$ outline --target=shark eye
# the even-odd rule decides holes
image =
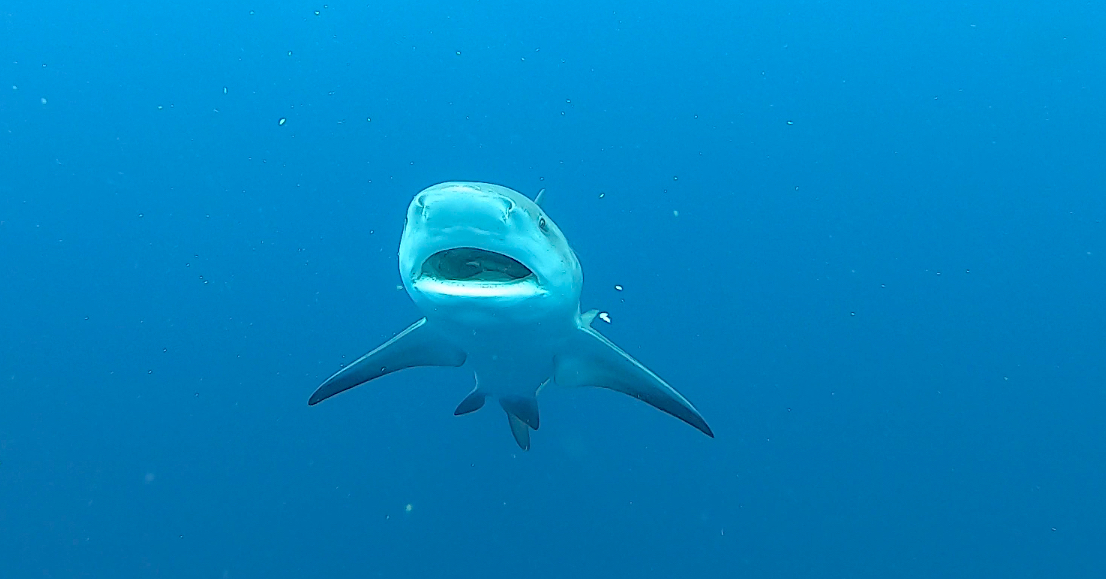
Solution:
[[[538,224],[540,229],[544,232],[544,231],[548,231],[548,227],[545,217],[540,217],[539,220]]]

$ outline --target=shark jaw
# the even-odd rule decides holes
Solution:
[[[529,268],[507,255],[472,247],[459,247],[438,251],[425,260],[417,273],[410,279],[411,289],[427,296],[438,296],[439,301],[450,299],[480,301],[492,299],[509,300],[521,300],[546,296],[548,292]]]
[[[489,397],[496,398],[506,414],[514,440],[524,450],[530,447],[530,434],[540,426],[536,395],[547,385],[600,387],[622,392],[678,418],[713,438],[713,433],[695,407],[667,383],[591,327],[596,311],[580,314],[579,303],[583,277],[579,261],[560,230],[540,206],[542,193],[534,202],[512,189],[487,183],[447,182],[424,189],[411,202],[399,249],[400,274],[406,290],[425,317],[323,382],[308,401],[311,406],[339,393],[401,369],[422,366],[471,366],[477,384],[455,409],[455,415],[467,414],[481,409]]]

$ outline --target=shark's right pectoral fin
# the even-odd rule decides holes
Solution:
[[[427,325],[424,317],[390,340],[329,377],[311,396],[308,403],[314,405],[332,396],[382,376],[402,369],[421,366],[462,366],[467,357],[464,351],[443,339],[440,335]]]
[[[699,413],[688,400],[658,376],[599,333],[586,325],[585,317],[585,325],[577,330],[556,357],[554,375],[555,382],[561,386],[589,386],[606,388],[632,396],[684,421],[713,438],[713,432]]]

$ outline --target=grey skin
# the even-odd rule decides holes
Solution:
[[[712,431],[695,407],[674,388],[591,327],[597,311],[580,312],[579,303],[583,280],[581,265],[558,227],[541,208],[542,192],[534,201],[507,187],[477,182],[445,182],[420,191],[410,204],[399,248],[399,266],[404,287],[424,316],[399,334],[328,378],[309,399],[310,405],[390,373],[417,366],[470,366],[475,372],[476,386],[455,409],[457,416],[481,409],[489,397],[496,398],[507,416],[513,437],[523,451],[530,448],[530,431],[539,429],[537,393],[551,382],[560,387],[602,387],[627,394],[680,419],[713,438]]]

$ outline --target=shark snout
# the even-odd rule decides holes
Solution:
[[[508,223],[515,205],[513,201],[501,195],[472,188],[452,188],[441,190],[427,190],[418,195],[414,202],[415,216],[421,219],[424,225],[434,228],[446,228],[462,225],[489,231],[499,231]]]

